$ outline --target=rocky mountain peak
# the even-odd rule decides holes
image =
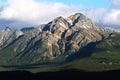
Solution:
[[[73,15],[72,15],[67,18],[67,21],[72,25],[80,20],[83,20],[87,18],[81,13],[77,13]]]
[[[53,20],[52,24],[53,22],[53,26],[54,25],[67,29],[68,29],[69,24],[68,23],[66,19],[65,19],[61,16]]]
[[[12,29],[8,27],[7,27],[3,30],[6,31],[12,31]]]
[[[28,59],[27,62],[27,64],[44,61],[46,58],[49,59],[53,59],[63,55],[68,56],[78,53],[79,55],[80,53],[79,51],[84,47],[86,47],[86,45],[94,43],[94,46],[98,42],[104,39],[105,35],[107,39],[108,35],[109,37],[108,31],[105,30],[96,25],[93,21],[80,13],[76,13],[76,14],[70,16],[66,19],[62,17],[61,16],[56,18],[50,22],[46,24],[41,25],[36,28],[28,29],[23,29],[24,33],[18,30],[16,31],[12,31],[8,28],[0,32],[0,47],[4,48],[4,47],[8,46],[12,52],[16,54],[15,58],[13,55],[13,59],[14,59],[18,59],[14,61],[20,61],[20,63],[25,63],[21,61],[26,61],[26,57]],[[33,59],[35,59],[35,61],[30,61]],[[18,64],[18,62],[15,63]],[[109,33],[111,33],[110,31]],[[17,55],[17,58],[16,57]]]
[[[23,32],[19,30],[15,30],[14,32],[16,36],[16,38],[17,38],[25,33],[23,33]]]
[[[0,31],[0,46],[8,39],[13,32],[12,29],[11,29],[8,27],[6,27],[6,28]]]
[[[68,17],[69,18],[73,21],[78,20],[76,19],[82,20],[86,19],[86,15],[85,17],[82,13],[77,13]]]
[[[61,16],[58,17],[54,19],[55,22],[60,21],[64,21],[65,19]]]
[[[97,25],[93,22],[92,21],[92,20],[88,18],[84,15],[81,13],[77,13],[73,15],[72,15],[67,18],[68,23],[70,23],[72,27],[74,27],[78,29],[78,28],[87,29],[95,29],[100,27],[96,26]]]

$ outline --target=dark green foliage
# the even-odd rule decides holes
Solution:
[[[74,61],[60,65],[51,67],[47,68],[49,67],[40,68],[30,69],[30,71],[37,72],[37,70],[40,71],[57,71],[69,69],[75,69],[87,71],[106,71],[111,70],[120,69],[120,47],[119,49],[120,43],[119,44],[120,40],[120,34],[118,33],[114,33],[116,34],[112,34],[111,37],[110,37],[107,39],[103,41],[96,45],[96,46],[92,52],[92,54],[83,58],[80,57],[76,59],[74,59]]]
[[[113,34],[107,39],[103,41],[102,41],[96,45],[95,49],[93,50],[91,55],[85,58],[79,58],[78,60],[78,57],[76,61],[75,59],[74,61],[67,64],[68,65],[73,67],[70,68],[75,68],[84,70],[89,71],[100,71],[109,70],[120,69],[120,35],[119,33],[115,33]]]
[[[64,62],[66,59],[67,55],[62,55],[57,58],[51,59],[47,59],[45,60],[40,56],[39,51],[45,52],[45,51],[49,51],[45,46],[45,44],[46,42],[39,43],[39,40],[37,44],[41,44],[34,47],[35,43],[34,43],[32,48],[30,51],[28,48],[28,54],[24,54],[24,55],[21,59],[20,55],[19,57],[15,57],[18,55],[11,49],[15,47],[15,45],[13,45],[0,51],[0,55],[1,59],[0,62],[1,66],[4,65],[10,65],[14,64],[18,65],[23,64],[30,64],[32,65],[23,65],[22,67],[18,67],[20,68],[34,72],[47,71],[57,71],[69,69],[77,69],[87,71],[102,71],[111,70],[120,69],[120,38],[120,34],[118,33],[114,33],[108,38],[107,39],[96,44],[96,46],[92,51],[91,50],[89,55],[88,56],[88,52],[86,56],[82,57],[79,54],[79,57],[75,58],[74,59],[74,60],[68,63]],[[56,45],[52,45],[52,51],[54,52],[58,51],[58,49]],[[33,48],[36,51],[32,51]],[[54,56],[56,56],[56,53],[54,53]],[[88,50],[90,49],[90,50],[92,49],[90,47]],[[31,64],[33,63],[37,63],[35,64]],[[38,50],[38,53],[35,53],[37,52]],[[80,54],[83,55],[83,54],[84,53]],[[16,69],[16,67],[13,68]]]

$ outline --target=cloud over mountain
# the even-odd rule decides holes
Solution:
[[[107,25],[105,26],[110,27],[117,29],[119,29],[120,31],[120,28],[117,26],[120,26],[120,4],[119,6],[120,0],[110,0],[110,2],[108,8],[98,8],[88,9],[87,11],[83,12],[94,21],[103,25]]]
[[[81,6],[69,6],[62,3],[57,3],[41,2],[37,2],[33,0],[9,0],[4,7],[0,12],[0,19],[3,19],[7,21],[20,21],[28,23],[37,24],[45,23],[58,16],[66,16],[71,14],[72,13],[79,11],[80,8],[81,10]]]
[[[120,25],[120,4],[119,6],[120,0],[112,0],[111,5],[109,9],[105,15],[103,19],[104,23],[107,24],[116,25]]]
[[[77,12],[81,12],[85,14],[94,21],[98,23],[100,23],[110,25],[120,25],[120,4],[119,6],[120,0],[110,0],[110,3],[109,8],[91,8],[85,9],[87,8],[83,6],[85,5],[79,4],[81,5],[70,5],[58,2],[50,2],[47,0],[38,2],[34,0],[8,0],[8,2],[4,3],[5,4],[0,3],[0,27],[3,26],[13,26],[20,25],[18,26],[29,25],[37,25],[46,23],[51,20],[55,18],[56,17],[61,16],[65,17],[69,15]]]

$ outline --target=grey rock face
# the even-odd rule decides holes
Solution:
[[[55,57],[56,58],[62,55],[69,56],[72,54],[79,53],[80,55],[79,50],[81,49],[87,45],[94,42],[95,43],[96,43],[108,37],[112,32],[111,30],[107,30],[98,26],[88,18],[82,14],[81,13],[77,13],[77,14],[72,15],[65,19],[63,17],[59,17],[55,19],[47,24],[41,25],[31,30],[24,33],[23,32],[18,30],[14,31],[8,28],[7,28],[4,30],[0,31],[0,46],[3,46],[0,48],[8,47],[14,53],[15,53],[13,57],[17,61],[16,63],[26,64],[33,63],[38,63],[47,59],[52,59],[53,61]],[[27,62],[24,62],[25,61]]]
[[[4,47],[8,45],[8,44],[16,39],[20,36],[24,34],[23,33],[22,31],[16,30],[15,31],[11,29],[8,27],[4,28],[6,29],[0,31],[0,47],[3,47],[4,45]]]

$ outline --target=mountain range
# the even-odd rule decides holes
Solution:
[[[102,70],[119,69],[119,67],[120,63],[118,62],[120,54],[119,55],[120,43],[119,45],[120,38],[119,40],[120,33],[114,30],[108,29],[101,27],[96,24],[90,19],[81,13],[77,13],[75,14],[70,16],[66,18],[61,17],[63,16],[58,17],[46,24],[43,24],[37,27],[23,28],[19,30],[13,30],[8,27],[0,31],[0,66],[3,67],[11,67],[16,68],[20,67],[24,68],[29,67],[39,67],[42,65],[46,65],[48,66],[44,66],[47,68],[45,71],[48,69],[49,66],[53,64],[55,68],[57,66],[59,69],[74,68],[85,70],[97,71]],[[62,66],[58,66],[59,64],[61,65],[62,63]],[[54,68],[53,69],[49,69],[53,70]]]

